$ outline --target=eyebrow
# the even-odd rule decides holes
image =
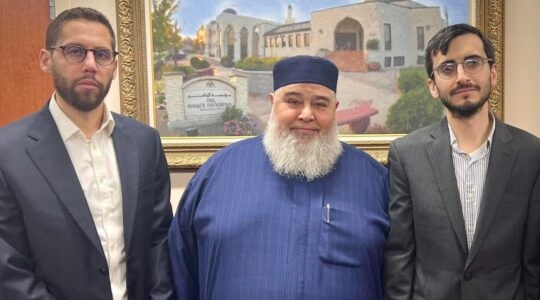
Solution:
[[[484,57],[480,55],[476,54],[471,55],[466,57],[465,58],[464,60],[472,58],[479,58],[484,59]]]
[[[290,96],[295,96],[300,97],[304,95],[304,94],[298,92],[292,91],[284,93],[283,97]],[[329,97],[318,95],[316,95],[314,101],[321,100],[329,102],[331,102],[331,100]]]
[[[485,58],[480,55],[476,54],[471,54],[473,55],[466,56],[462,61],[472,58],[480,58],[484,59],[482,58]],[[456,60],[452,59],[450,60],[446,60],[440,63],[439,66],[446,63],[456,63]]]
[[[289,92],[284,93],[283,97],[284,96],[301,96],[302,94],[298,92],[291,91]]]

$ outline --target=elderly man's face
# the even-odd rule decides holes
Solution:
[[[289,132],[294,135],[300,140],[308,142],[321,135],[326,135],[335,125],[335,115],[338,104],[334,92],[326,87],[318,84],[305,83],[288,85],[281,88],[271,94],[272,108],[272,114],[279,127],[280,133],[284,133]]]
[[[265,135],[263,140],[266,152],[276,172],[283,176],[301,177],[309,181],[319,178],[331,172],[342,151],[342,145],[338,139],[337,126],[335,120],[335,114],[338,104],[333,91],[321,85],[315,84],[291,84],[278,89],[271,97],[273,106],[271,115]]]

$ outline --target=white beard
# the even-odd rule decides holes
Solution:
[[[335,164],[342,152],[342,146],[338,139],[338,132],[336,123],[326,135],[319,134],[311,140],[307,140],[297,136],[288,129],[280,130],[279,126],[271,114],[263,140],[263,144],[275,171],[282,176],[304,178],[309,181],[319,178],[329,173],[333,170]]]

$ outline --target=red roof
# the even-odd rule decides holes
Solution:
[[[366,118],[369,118],[374,115],[378,113],[377,109],[371,106],[372,101],[362,101],[362,102],[352,107],[345,109],[336,111],[336,116],[337,124],[340,125],[347,124],[352,122],[356,122]]]

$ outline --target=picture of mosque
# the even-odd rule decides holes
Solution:
[[[229,56],[235,61],[249,56],[260,57],[283,57],[302,54],[336,57],[335,62],[342,71],[366,71],[370,66],[383,68],[416,66],[424,64],[424,51],[428,40],[439,30],[446,25],[439,7],[429,7],[411,0],[397,1],[372,0],[353,4],[323,9],[311,12],[311,21],[295,22],[292,5],[288,6],[287,14],[282,23],[260,19],[256,17],[239,15],[231,8],[225,10],[206,26],[206,37],[205,54],[211,57]]]
[[[340,103],[336,115],[339,134],[384,133],[406,133],[442,117],[442,105],[431,98],[426,83],[427,78],[424,69],[426,45],[435,33],[448,24],[448,13],[445,7],[430,6],[411,0],[365,0],[361,2],[324,8],[302,13],[310,19],[296,22],[294,6],[289,4],[284,12],[282,21],[265,19],[259,16],[239,14],[235,8],[226,8],[201,27],[204,32],[203,46],[200,51],[174,63],[183,64],[194,58],[208,61],[209,67],[198,71],[196,77],[179,73],[163,74],[164,97],[166,104],[160,106],[160,114],[166,116],[162,123],[162,134],[183,136],[244,135],[254,135],[262,133],[270,116],[271,106],[268,96],[273,90],[271,69],[253,70],[239,67],[238,62],[258,59],[276,61],[282,58],[297,55],[313,55],[330,59],[340,71],[336,96]],[[242,115],[231,120],[223,119],[224,115]],[[406,82],[407,87],[401,86],[400,79]]]

